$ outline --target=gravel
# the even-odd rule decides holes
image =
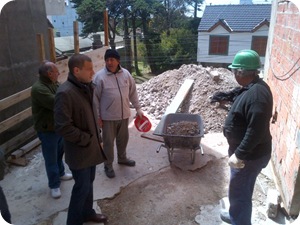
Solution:
[[[195,114],[199,114],[203,120],[204,128],[204,133],[222,132],[223,123],[227,114],[228,110],[218,103],[210,103],[210,99],[215,92],[220,91],[227,92],[238,86],[233,75],[230,70],[223,68],[204,67],[200,65],[190,64],[188,65],[182,65],[179,69],[167,71],[143,83],[137,87],[142,108],[147,114],[158,120],[163,116],[167,108],[171,103],[183,83],[186,79],[190,79],[194,80],[192,89],[186,99],[181,106],[178,112]]]

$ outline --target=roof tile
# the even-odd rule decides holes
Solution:
[[[264,20],[270,21],[271,11],[271,4],[254,4],[248,5],[218,5],[206,6],[205,10],[198,28],[198,31],[206,32],[213,26],[221,19],[226,21],[228,25],[232,30],[234,32],[251,32],[256,27]]]

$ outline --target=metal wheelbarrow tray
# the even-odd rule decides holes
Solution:
[[[200,115],[195,114],[179,113],[171,113],[164,116],[161,121],[159,125],[153,134],[155,135],[162,136],[164,140],[164,144],[160,145],[156,152],[160,152],[161,147],[167,148],[169,160],[171,163],[173,159],[173,152],[179,152],[183,153],[182,149],[183,150],[189,149],[191,154],[191,161],[193,165],[195,158],[195,151],[200,149],[203,156],[203,149],[200,143],[201,139],[204,135],[203,126],[202,120]],[[173,135],[167,133],[167,129],[170,124],[176,123],[182,121],[193,122],[197,122],[199,130],[199,134],[191,135]]]

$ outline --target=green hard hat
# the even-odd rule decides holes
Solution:
[[[231,65],[227,66],[229,67],[227,68],[234,69],[255,70],[260,68],[261,66],[260,58],[258,54],[258,53],[253,50],[240,50],[235,56]]]

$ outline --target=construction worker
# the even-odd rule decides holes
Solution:
[[[266,167],[271,157],[271,146],[272,138],[270,132],[270,120],[272,116],[273,100],[272,94],[269,86],[258,76],[261,65],[259,56],[254,50],[241,50],[235,56],[232,63],[229,67],[234,74],[236,80],[242,87],[234,101],[225,120],[224,130],[224,135],[228,141],[229,147],[228,151],[229,159],[228,163],[230,167],[229,198],[230,207],[229,212],[221,211],[221,219],[234,225],[251,225],[252,203],[252,197],[255,183],[257,177],[263,168]]]

